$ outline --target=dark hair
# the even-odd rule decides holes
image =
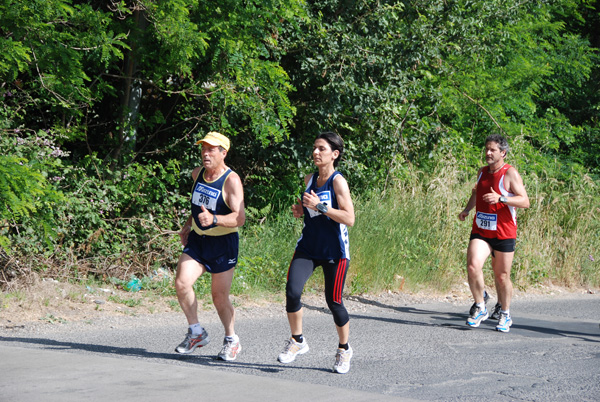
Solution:
[[[509,146],[507,141],[506,138],[499,134],[492,134],[487,137],[485,141],[485,145],[489,142],[494,142],[498,143],[499,148],[501,151],[505,151],[505,156],[508,154],[509,150]]]
[[[330,146],[333,151],[339,151],[339,156],[334,161],[334,167],[336,167],[341,159],[344,151],[344,143],[341,137],[337,134],[333,132],[327,131],[329,132],[323,132],[318,135],[316,139],[324,139]]]

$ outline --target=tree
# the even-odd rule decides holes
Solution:
[[[461,163],[467,165],[479,163],[479,150],[489,132],[498,131],[512,138],[524,135],[530,148],[522,150],[524,158],[537,158],[539,147],[551,158],[558,156],[568,162],[575,143],[583,132],[592,132],[597,125],[591,113],[581,120],[570,106],[585,93],[584,87],[598,88],[594,81],[597,52],[582,35],[566,30],[563,19],[574,17],[583,20],[581,9],[590,5],[590,1],[552,1],[530,2],[479,1],[349,2],[334,0],[309,1],[310,18],[302,26],[301,34],[289,39],[290,50],[283,63],[298,90],[292,98],[298,109],[298,122],[291,134],[298,138],[312,137],[317,130],[332,129],[339,131],[348,142],[351,159],[348,164],[358,188],[366,188],[371,183],[384,181],[390,174],[401,175],[397,162],[408,163],[427,169],[437,157],[452,152],[464,158]],[[588,110],[598,110],[597,96],[588,106]],[[557,18],[560,9],[569,11]]]
[[[190,0],[130,1],[35,0],[28,2],[0,0],[0,94],[4,101],[0,107],[1,150],[12,158],[3,160],[3,188],[7,188],[7,215],[1,218],[11,231],[23,224],[32,229],[33,222],[27,220],[40,204],[22,202],[29,196],[42,196],[18,185],[24,181],[35,182],[46,195],[60,189],[66,200],[50,209],[50,219],[66,252],[76,256],[127,254],[122,245],[150,244],[158,221],[162,227],[178,226],[183,195],[188,189],[189,172],[197,162],[200,150],[192,145],[203,132],[217,129],[246,143],[265,144],[285,139],[294,111],[286,95],[292,90],[287,74],[278,64],[282,50],[278,41],[283,20],[293,27],[295,18],[302,14],[301,3],[295,0],[194,2]],[[45,133],[52,145],[63,152],[59,157],[43,160],[47,145],[36,141],[37,133]],[[28,245],[34,240],[21,237],[12,231],[12,247],[22,253],[35,252]],[[30,152],[20,158],[15,155],[20,150],[9,141],[20,138],[30,144]],[[127,226],[128,220],[143,223],[138,227]],[[33,232],[41,245],[43,233]],[[60,177],[57,181],[48,181],[47,177]]]

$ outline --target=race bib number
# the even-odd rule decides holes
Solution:
[[[221,191],[205,185],[206,184],[198,183],[197,184],[192,195],[192,204],[199,206],[205,206],[206,209],[214,211],[217,205],[217,201],[221,193]]]
[[[331,207],[331,192],[329,191],[323,191],[325,192],[316,193],[319,198],[320,202],[328,207]],[[322,214],[318,211],[313,210],[307,207],[311,219]]]
[[[481,229],[495,231],[497,230],[497,214],[490,214],[481,212],[477,212],[476,217],[476,222],[477,226]]]

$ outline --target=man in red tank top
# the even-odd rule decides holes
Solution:
[[[516,241],[516,208],[528,208],[530,203],[521,177],[515,168],[504,162],[509,149],[506,139],[500,135],[490,135],[485,142],[486,165],[478,170],[477,183],[465,208],[458,216],[461,221],[465,220],[471,209],[476,208],[467,255],[467,268],[469,285],[475,302],[470,309],[467,325],[477,327],[490,316],[485,305],[487,294],[484,289],[483,265],[490,254],[498,297],[499,298],[491,318],[498,319],[496,330],[503,332],[509,332],[512,321],[510,314],[510,305],[513,289],[510,276]]]

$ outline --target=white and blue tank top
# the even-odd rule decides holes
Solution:
[[[301,252],[309,256],[314,259],[339,259],[341,258],[350,259],[349,248],[349,239],[347,226],[337,222],[317,211],[303,207],[304,211],[304,225],[300,239],[298,240],[296,250]],[[307,192],[314,191],[320,199],[320,202],[331,208],[339,208],[334,190],[333,183],[336,176],[342,174],[336,170],[322,187],[317,187],[318,172],[312,175],[305,190]]]

